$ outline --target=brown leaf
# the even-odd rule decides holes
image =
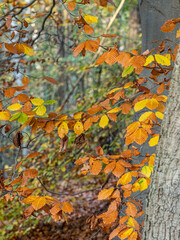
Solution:
[[[55,79],[47,76],[45,76],[44,79],[45,79],[51,83],[57,85],[59,84]]]

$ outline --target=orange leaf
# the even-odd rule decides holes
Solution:
[[[110,188],[108,189],[104,189],[99,192],[98,196],[98,200],[103,200],[107,198],[111,195],[114,190],[114,188]]]
[[[40,153],[38,152],[32,152],[34,153],[31,153],[25,158],[28,159],[34,158],[40,155]]]
[[[124,103],[122,106],[122,110],[121,110],[123,114],[128,114],[130,111],[132,107],[131,104],[127,103]]]
[[[144,143],[147,139],[148,138],[148,134],[146,130],[142,128],[138,129],[134,134],[134,141],[140,145]]]
[[[120,162],[119,160],[116,164],[116,166],[112,172],[115,176],[119,178],[125,171],[125,169],[120,163]]]
[[[22,200],[23,203],[30,204],[38,198],[40,197],[36,196],[31,195],[31,196],[28,197]]]
[[[146,104],[146,107],[151,110],[156,109],[158,107],[159,103],[156,99],[152,98],[151,100],[150,98]]]
[[[94,31],[93,27],[90,26],[86,24],[84,27],[84,31],[87,35],[88,34],[92,35],[94,32]]]
[[[35,210],[38,210],[43,207],[46,203],[46,198],[44,197],[39,197],[34,201],[33,200],[32,205]]]
[[[99,47],[99,43],[96,41],[91,40],[87,40],[85,44],[85,48],[86,50],[91,52],[93,53],[97,52],[96,51]]]
[[[38,177],[38,171],[35,169],[28,169],[24,171],[24,175],[29,178],[34,178]]]
[[[63,204],[62,211],[63,211],[70,214],[71,213],[73,212],[73,207],[70,203],[66,202],[63,202]]]
[[[90,170],[93,175],[98,175],[100,172],[102,168],[102,165],[100,161],[93,161],[92,167],[91,170]]]
[[[116,236],[117,236],[120,231],[121,231],[121,227],[119,225],[117,228],[113,230],[109,236],[109,240],[111,240]]]
[[[80,43],[76,48],[75,48],[73,52],[73,56],[75,57],[83,50],[85,46],[85,42]]]
[[[76,3],[74,2],[69,2],[67,6],[67,7],[69,11],[73,11],[75,9],[76,5]]]
[[[162,25],[161,30],[163,32],[170,32],[175,28],[176,24],[173,20],[174,19],[170,19],[168,20]]]
[[[4,95],[9,98],[13,97],[16,91],[15,88],[7,88],[9,89],[5,90]]]
[[[29,84],[29,80],[28,77],[24,76],[21,81],[23,81],[21,82],[25,85]]]
[[[78,121],[77,121],[75,125],[74,126],[74,132],[78,135],[79,135],[83,132],[84,128],[82,123]]]
[[[113,171],[113,170],[116,166],[116,162],[114,161],[110,163],[105,167],[104,171],[106,175],[108,173],[112,171]]]
[[[53,215],[57,214],[61,209],[61,207],[60,209],[61,203],[58,203],[54,205],[54,207],[50,209],[50,213]]]
[[[135,205],[130,202],[127,202],[126,205],[127,205],[127,209],[125,211],[126,215],[130,216],[135,217],[137,213],[137,209]]]

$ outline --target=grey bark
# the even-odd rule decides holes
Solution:
[[[148,49],[151,49],[158,46],[158,43],[155,43],[151,44],[151,42],[157,40],[170,39],[172,42],[169,43],[171,47],[176,46],[177,39],[176,38],[176,30],[178,29],[177,25],[176,28],[172,31],[174,32],[164,33],[160,31],[161,27],[164,23],[166,20],[180,17],[180,0],[139,0],[139,5],[141,21],[142,35],[142,51],[144,51]]]
[[[180,240],[180,48],[179,48],[172,77],[170,89],[164,117],[160,135],[159,143],[157,148],[157,152],[152,179],[148,196],[147,201],[146,213],[144,227],[143,240]]]

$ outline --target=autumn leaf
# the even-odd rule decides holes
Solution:
[[[86,13],[84,16],[84,20],[88,23],[97,23],[98,19],[98,18],[90,15],[86,15]]]
[[[123,70],[122,75],[122,77],[125,77],[133,72],[134,68],[132,64],[131,66],[129,66]]]
[[[74,126],[74,132],[78,135],[79,135],[83,132],[84,128],[82,123],[78,121],[77,121],[75,125]]]
[[[31,159],[36,157],[40,155],[40,153],[38,152],[32,152],[34,153],[30,153],[26,158],[27,159]]]
[[[103,115],[100,120],[99,125],[100,127],[104,128],[108,125],[109,121],[109,117],[108,119],[107,115]]]
[[[43,99],[35,98],[33,99],[31,99],[31,103],[32,101],[33,105],[38,106],[42,105],[44,102],[44,100]]]
[[[46,107],[43,105],[42,105],[38,106],[38,108],[36,110],[36,115],[41,116],[43,116],[46,112]]]
[[[110,188],[108,189],[104,189],[99,192],[98,196],[98,200],[103,200],[107,198],[111,195],[114,190],[114,188]]]
[[[3,112],[0,112],[0,120],[4,121],[9,120],[10,116],[10,113],[5,111],[1,111]]]
[[[38,210],[42,208],[46,203],[46,198],[44,197],[39,197],[35,199],[32,203],[32,207],[36,210]]]
[[[57,214],[61,209],[61,203],[57,203],[53,206],[54,207],[50,209],[50,213],[53,215]]]
[[[64,138],[64,136],[68,134],[69,129],[67,123],[66,122],[62,122],[60,126],[58,128],[58,134],[60,138]]]
[[[127,230],[123,231],[123,233],[118,235],[119,236],[121,240],[125,239],[129,236],[131,236],[129,235],[133,232],[133,228],[128,228],[130,229],[125,229]]]
[[[69,11],[73,11],[75,9],[76,5],[76,3],[74,2],[68,2],[67,7],[67,8]]]
[[[135,112],[139,111],[146,107],[146,105],[148,101],[148,99],[144,99],[144,100],[137,102],[134,106],[134,108]]]
[[[151,171],[152,173],[151,168],[150,166],[145,166],[141,169],[141,173],[143,173],[148,179],[151,175]]]
[[[73,212],[73,210],[74,210],[72,205],[71,204],[67,202],[63,202],[62,211],[66,212],[64,213],[69,213],[69,214]]]
[[[59,84],[55,79],[47,76],[45,76],[44,79],[45,79],[51,83],[57,85]]]
[[[133,203],[129,202],[127,202],[126,205],[127,205],[127,209],[125,211],[126,215],[129,216],[135,217],[137,213],[137,209],[135,205]]]
[[[159,135],[157,136],[156,136],[150,139],[149,144],[150,147],[152,147],[158,144],[159,139]]]
[[[98,175],[100,172],[102,168],[102,165],[100,161],[95,161],[97,160],[93,161],[92,167],[90,171],[91,171],[91,174],[96,175]]]
[[[38,171],[35,169],[28,169],[24,171],[24,175],[29,178],[34,178],[38,177]]]
[[[119,184],[124,185],[129,184],[127,183],[131,182],[132,178],[132,176],[130,172],[125,173],[118,181],[117,184],[118,187]]]
[[[10,105],[7,109],[11,111],[16,111],[20,109],[21,107],[22,109],[22,105],[18,103],[17,103]]]
[[[32,47],[30,45],[23,43],[20,44],[23,46],[24,50],[24,52],[26,55],[33,56],[34,52]]]

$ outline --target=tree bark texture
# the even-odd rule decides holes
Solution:
[[[178,25],[173,31],[174,32],[164,33],[160,31],[160,30],[165,21],[169,19],[178,18],[180,17],[180,0],[139,0],[139,5],[141,22],[142,34],[142,52],[148,49],[151,49],[158,46],[159,43],[155,43],[151,44],[151,42],[157,40],[169,39],[173,42],[169,42],[170,47],[176,46],[177,42],[176,35],[176,30],[178,29]]]
[[[172,76],[171,84],[167,103],[164,117],[161,130],[159,143],[157,149],[156,157],[153,174],[148,197],[147,199],[146,214],[145,218],[144,227],[143,240],[180,240],[180,48],[179,48]]]

